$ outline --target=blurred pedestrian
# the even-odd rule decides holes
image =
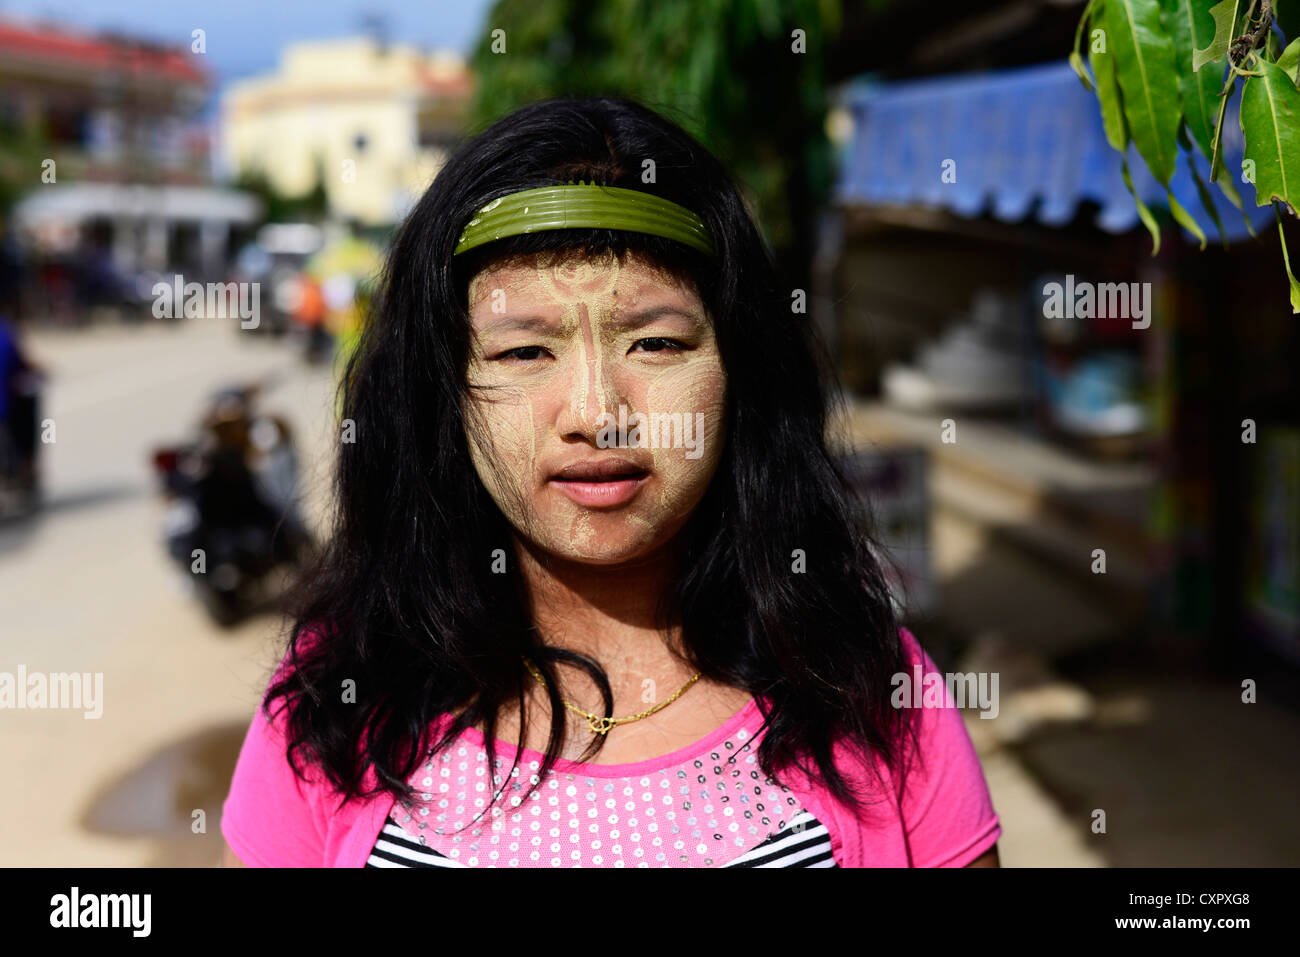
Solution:
[[[327,308],[321,284],[317,278],[305,270],[299,275],[297,303],[294,312],[294,319],[304,331],[306,339],[305,356],[309,361],[319,362],[328,358],[332,350],[333,340],[325,325]]]
[[[40,385],[44,372],[31,358],[23,346],[19,324],[4,306],[0,304],[0,477],[17,487],[30,506],[38,493],[39,479],[37,456]]]

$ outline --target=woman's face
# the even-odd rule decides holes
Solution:
[[[670,540],[700,501],[716,469],[723,441],[726,380],[710,318],[695,291],[634,252],[623,261],[543,254],[490,267],[472,278],[468,299],[474,338],[468,365],[470,449],[478,475],[518,533],[555,556],[588,563],[615,564],[641,558]]]

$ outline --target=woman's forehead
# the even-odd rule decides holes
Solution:
[[[469,284],[468,297],[471,312],[495,308],[504,295],[507,311],[511,297],[518,296],[533,304],[597,299],[622,297],[621,302],[633,303],[650,297],[699,304],[698,296],[692,284],[641,253],[629,250],[621,262],[612,253],[594,257],[575,252],[541,253],[511,257],[489,265],[476,274]]]

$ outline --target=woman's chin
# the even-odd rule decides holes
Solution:
[[[543,548],[555,557],[565,561],[596,566],[615,566],[638,561],[647,557],[655,550],[655,542],[629,535],[625,538],[605,538],[587,542],[546,543]]]
[[[653,556],[673,535],[680,523],[656,524],[635,513],[616,514],[608,512],[600,515],[589,515],[582,521],[552,528],[532,540],[545,552],[560,560],[597,566],[613,566],[645,560]]]

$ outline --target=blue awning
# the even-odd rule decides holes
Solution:
[[[860,86],[846,98],[854,121],[853,135],[844,152],[834,196],[838,204],[903,204],[942,208],[966,218],[989,214],[1003,221],[1021,221],[1030,216],[1048,226],[1069,223],[1081,202],[1090,200],[1101,206],[1095,224],[1111,233],[1140,228],[1136,207],[1122,180],[1120,156],[1106,141],[1097,97],[1086,89],[1065,61],[1021,69]],[[1256,231],[1267,226],[1274,216],[1269,206],[1255,207],[1254,186],[1240,181],[1243,145],[1234,96],[1224,123],[1225,175],[1232,175]],[[1177,198],[1213,240],[1218,232],[1202,205],[1188,166],[1189,155],[1181,150],[1171,188]],[[1241,215],[1208,180],[1208,161],[1195,150],[1192,157],[1213,195],[1229,241],[1249,236]],[[1137,191],[1150,206],[1166,206],[1164,194],[1131,144],[1128,162]],[[943,182],[944,160],[955,160],[955,182]]]

